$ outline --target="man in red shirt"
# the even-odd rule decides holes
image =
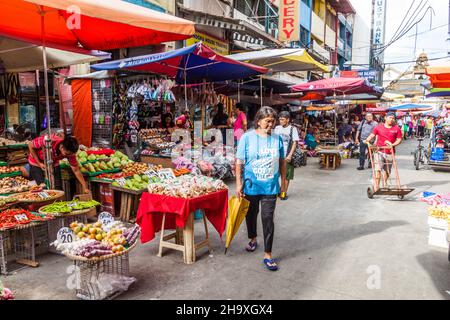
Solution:
[[[384,185],[387,185],[388,180],[392,165],[393,159],[393,153],[395,153],[395,147],[399,145],[402,141],[402,134],[401,130],[396,123],[395,115],[392,111],[386,114],[385,123],[378,125],[364,142],[365,143],[370,146],[370,142],[376,137],[377,138],[376,143],[378,150],[374,155],[374,168],[375,172],[376,192],[379,188],[381,176],[381,171],[383,171],[383,177]]]
[[[59,165],[60,160],[67,158],[75,176],[82,186],[85,194],[90,192],[79,168],[76,156],[79,146],[77,139],[73,137],[69,136],[62,138],[55,134],[51,136],[52,158],[54,168],[55,182],[56,188],[60,190],[62,189],[61,172]],[[40,136],[31,141],[28,145],[30,153],[29,156],[28,161],[30,165],[30,180],[35,180],[37,184],[45,183],[45,171],[44,156],[45,138],[44,136]]]

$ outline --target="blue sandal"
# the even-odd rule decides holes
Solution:
[[[266,268],[271,271],[277,271],[278,269],[278,267],[274,260],[275,259],[264,259],[263,262]]]
[[[255,251],[257,247],[257,243],[256,241],[254,242],[250,241],[247,245],[245,249],[247,249],[245,250],[249,252],[253,252]]]

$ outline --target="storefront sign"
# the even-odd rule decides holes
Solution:
[[[281,42],[285,42],[300,41],[300,32],[299,9],[299,0],[281,0],[279,10],[279,39]]]
[[[384,43],[385,27],[385,22],[386,4],[386,0],[375,0],[374,14],[373,37],[373,44],[376,45],[381,45]]]
[[[375,69],[371,69],[369,70],[358,70],[344,71],[340,71],[340,75],[341,77],[350,78],[364,78],[371,82],[373,82],[377,80],[378,73]]]
[[[193,36],[192,38],[186,40],[186,45],[189,46],[199,42],[201,42],[216,52],[222,55],[228,55],[229,53],[229,44],[223,40],[218,39],[214,37],[201,33],[196,32]]]

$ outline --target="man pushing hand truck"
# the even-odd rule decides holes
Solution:
[[[401,129],[397,126],[394,112],[388,112],[385,118],[385,122],[376,126],[371,134],[363,142],[368,145],[370,159],[373,165],[372,167],[373,175],[373,186],[368,188],[367,193],[369,198],[373,198],[374,195],[397,195],[401,200],[407,194],[415,189],[405,188],[401,186],[398,171],[397,163],[395,157],[395,147],[399,145],[402,141],[402,134]],[[393,186],[388,183],[392,172],[392,168],[394,168],[394,172],[396,184]],[[375,146],[372,146],[371,141],[376,137],[376,142]],[[381,179],[383,179],[382,187],[380,188]]]

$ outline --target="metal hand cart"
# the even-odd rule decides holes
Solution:
[[[370,200],[376,195],[389,195],[398,196],[399,199],[404,199],[404,196],[412,192],[414,189],[401,185],[395,153],[395,150],[391,147],[381,147],[369,145],[368,147],[370,160],[372,164],[372,186],[369,186],[367,190],[367,195]],[[376,175],[377,171],[380,171],[381,188],[376,184]],[[387,174],[387,180],[384,179],[384,174]],[[388,150],[391,150],[390,154]]]

